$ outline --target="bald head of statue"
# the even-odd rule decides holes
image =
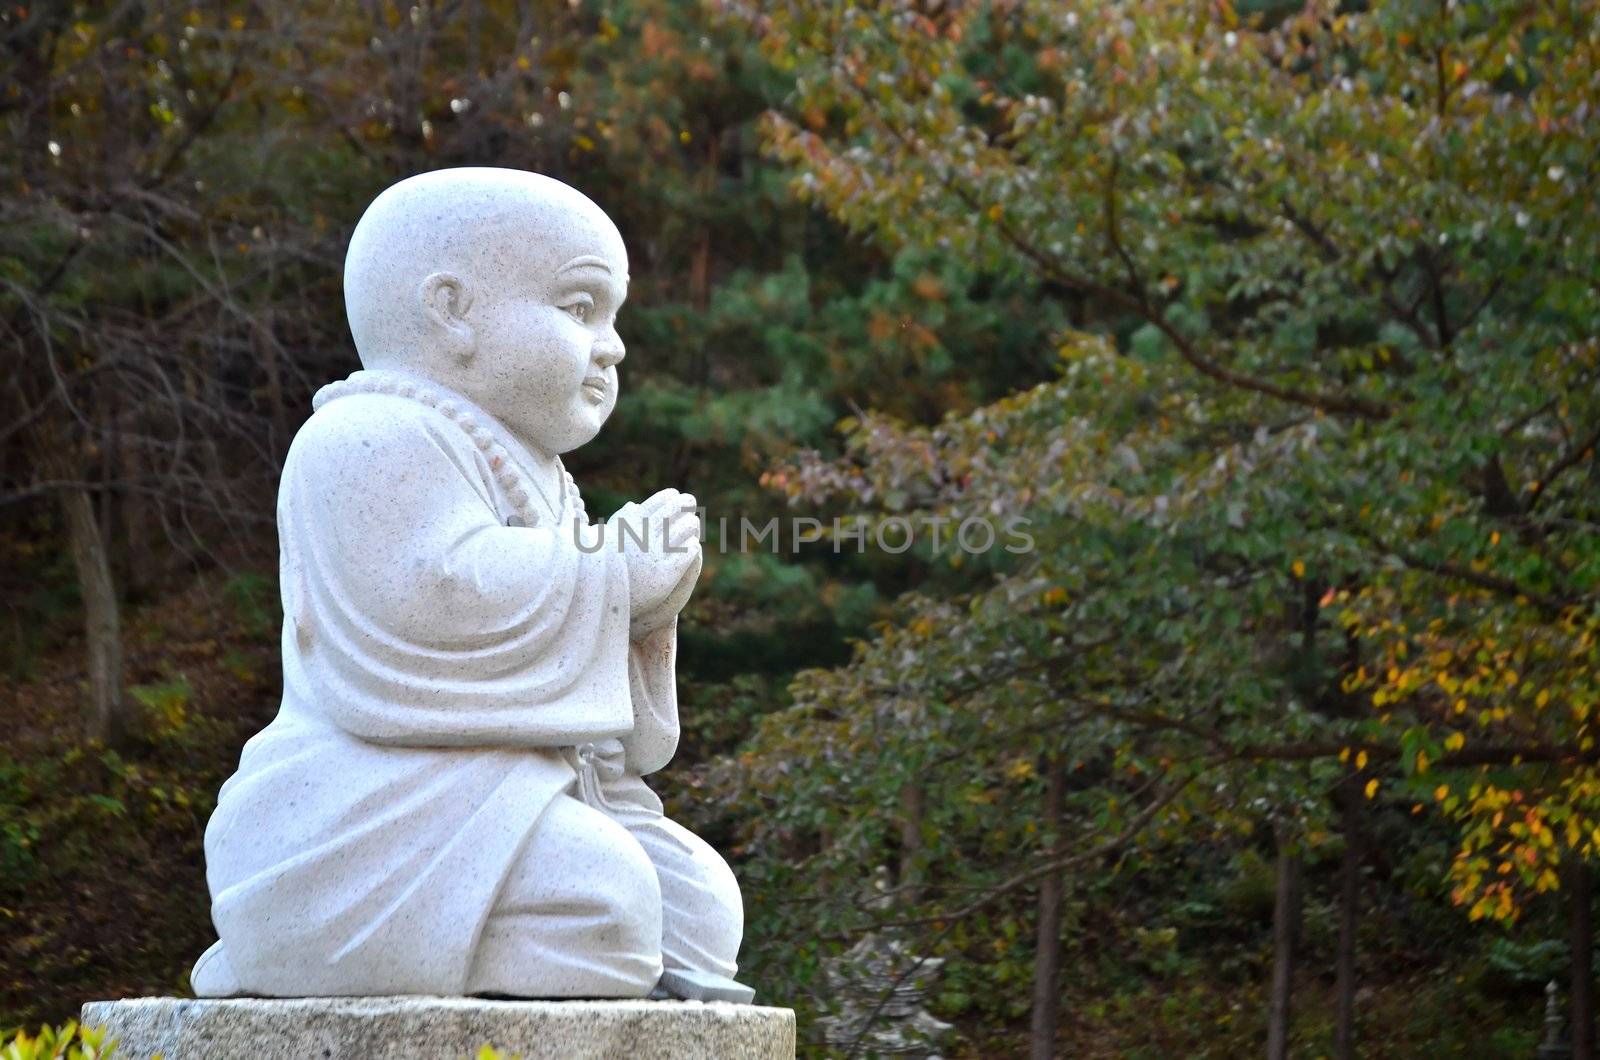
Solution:
[[[560,181],[536,173],[498,168],[456,168],[421,174],[392,185],[374,200],[355,227],[345,261],[344,292],[348,322],[364,368],[403,370],[460,393],[501,421],[529,447],[548,456],[568,452],[593,439],[614,408],[618,392],[617,366],[625,354],[614,324],[628,288],[628,260],[620,234],[605,213],[588,197]]]

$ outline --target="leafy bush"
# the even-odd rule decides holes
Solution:
[[[1570,946],[1566,939],[1540,938],[1526,941],[1510,938],[1496,938],[1488,945],[1486,958],[1489,969],[1506,979],[1511,986],[1538,988],[1567,971],[1570,960]]]
[[[115,1043],[106,1043],[103,1030],[81,1026],[73,1020],[59,1027],[42,1026],[36,1036],[20,1030],[0,1050],[0,1060],[108,1060],[116,1051]]]
[[[210,940],[199,851],[204,822],[240,737],[214,718],[191,712],[182,731],[163,733],[126,755],[98,748],[29,748],[19,755],[0,751],[0,948],[21,974],[0,976],[0,1027],[56,1023],[73,1013],[84,998],[103,993],[107,981],[165,993],[178,985],[181,971]]]
[[[245,572],[234,576],[227,581],[223,590],[243,631],[251,638],[272,640],[281,624],[281,613],[276,579],[259,573]]]
[[[190,703],[193,697],[193,690],[187,679],[180,675],[175,679],[157,683],[132,686],[128,692],[145,711],[144,723],[147,731],[157,733],[177,733],[182,731],[188,723]]]

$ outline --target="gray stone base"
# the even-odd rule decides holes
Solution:
[[[627,1060],[793,1060],[797,1027],[792,1009],[689,1001],[497,1001],[472,998],[376,997],[350,998],[187,1000],[168,997],[91,1002],[82,1008],[82,1023],[106,1028],[124,1060],[145,1060],[158,1054],[165,1060],[432,1060],[471,1060],[485,1044],[523,1060],[568,1060],[612,1058]]]

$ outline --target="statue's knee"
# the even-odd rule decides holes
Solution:
[[[605,855],[606,871],[595,883],[605,907],[607,920],[616,927],[622,937],[621,944],[629,950],[659,950],[662,926],[662,895],[655,868],[646,853],[625,829],[616,827],[605,830],[603,841],[608,848]]]
[[[742,896],[736,877],[721,855],[707,844],[695,837],[691,876],[702,901],[716,911],[718,921],[742,926],[743,918]]]
[[[744,917],[742,897],[738,882],[731,869],[720,855],[707,845],[706,850],[709,855],[704,885],[717,910],[717,914],[709,918],[708,948],[730,962],[735,960],[742,940]]]
[[[743,904],[738,882],[722,856],[693,833],[664,818],[643,833],[635,832],[654,859],[661,883],[664,912],[663,948],[671,964],[732,975],[743,934]]]

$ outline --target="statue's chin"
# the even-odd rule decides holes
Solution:
[[[529,448],[551,455],[563,455],[586,445],[596,437],[612,411],[609,407],[595,407],[570,414],[567,423],[555,430],[550,423],[525,426],[513,423],[507,424]]]

